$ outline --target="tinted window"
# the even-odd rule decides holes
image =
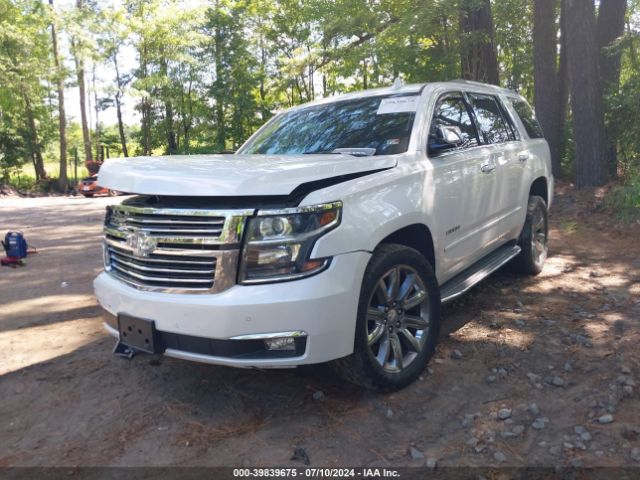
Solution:
[[[509,129],[510,135],[511,140],[521,140],[521,135],[519,131],[516,127],[512,116],[505,106],[504,102],[499,98],[497,99],[500,109]]]
[[[520,100],[512,100],[513,107],[523,124],[530,138],[544,138],[543,132],[536,118],[532,109],[527,102]]]
[[[429,135],[429,147],[432,151],[438,149],[437,130],[437,126],[454,126],[461,129],[463,142],[462,148],[466,148],[478,145],[478,138],[476,130],[463,97],[459,94],[453,94],[445,97],[440,100],[436,106],[431,124]]]
[[[239,152],[245,154],[286,154],[327,153],[339,148],[374,148],[376,155],[404,153],[407,149],[414,120],[418,96],[382,96],[324,104],[287,112],[274,118],[256,137]],[[397,106],[398,100],[405,106]]]
[[[489,95],[473,94],[469,94],[469,96],[484,143],[489,144],[501,143],[510,141],[514,139],[513,133],[508,126],[502,114],[501,109],[495,97]]]

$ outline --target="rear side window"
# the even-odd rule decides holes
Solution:
[[[496,98],[490,95],[477,94],[471,93],[468,96],[475,114],[478,125],[485,144],[491,144],[502,143],[515,140],[514,134],[508,125]]]
[[[520,100],[514,100],[511,101],[513,107],[523,124],[530,138],[534,139],[537,138],[545,138],[541,127],[536,118],[532,109],[527,102]]]

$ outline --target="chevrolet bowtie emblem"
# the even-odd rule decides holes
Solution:
[[[149,236],[148,232],[136,230],[128,234],[126,238],[127,245],[132,249],[135,256],[148,257],[152,253],[153,253],[157,246],[157,240],[153,237]]]

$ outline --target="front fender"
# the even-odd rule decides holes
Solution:
[[[322,190],[311,194],[304,200],[303,205],[311,205],[333,200],[343,200],[343,215],[341,225],[318,240],[312,253],[313,258],[328,257],[355,251],[363,251],[372,252],[381,241],[393,233],[405,227],[416,224],[423,224],[433,232],[428,212],[433,199],[425,195],[425,179],[429,175],[428,168],[429,164],[416,162],[412,164],[402,164],[393,169]]]

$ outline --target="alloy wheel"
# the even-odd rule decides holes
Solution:
[[[535,212],[532,222],[532,233],[531,237],[533,257],[538,264],[543,263],[546,259],[548,248],[548,232],[547,223],[542,209],[538,208]]]
[[[424,283],[415,269],[407,265],[397,265],[380,277],[368,302],[367,321],[367,338],[369,349],[383,370],[389,373],[397,373],[408,367],[424,349],[429,327],[429,297]]]

